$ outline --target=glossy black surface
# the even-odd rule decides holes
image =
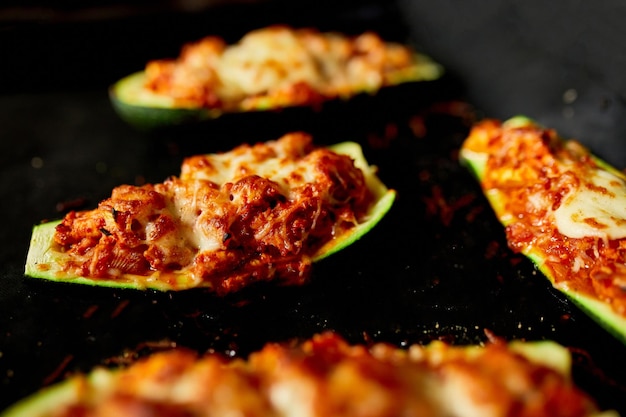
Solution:
[[[60,47],[45,58],[46,67],[52,71],[47,83],[44,71],[33,85],[15,74],[34,75],[17,64],[0,100],[1,219],[0,282],[0,408],[74,372],[131,359],[135,355],[174,344],[242,356],[268,342],[308,336],[326,330],[335,330],[353,342],[386,341],[402,346],[441,338],[458,344],[484,342],[486,330],[506,339],[553,339],[573,349],[576,380],[598,398],[603,406],[626,412],[625,348],[555,291],[525,258],[508,251],[502,230],[469,172],[458,164],[456,153],[473,119],[491,113],[487,107],[476,108],[455,79],[428,86],[409,86],[374,97],[361,97],[350,103],[333,103],[319,114],[304,110],[268,114],[239,115],[193,128],[150,134],[135,131],[118,119],[108,101],[106,85],[184,39],[213,28],[232,34],[249,26],[272,21],[266,8],[243,19],[224,19],[232,10],[174,17],[154,16],[118,21],[99,20],[95,26],[72,22],[20,32],[26,37],[15,41],[13,53],[35,38],[40,38],[36,51],[56,44]],[[398,199],[389,215],[368,235],[349,248],[315,265],[311,284],[297,288],[258,287],[224,300],[202,291],[175,293],[142,292],[58,284],[23,278],[23,268],[32,226],[42,220],[61,217],[70,208],[92,208],[118,184],[156,182],[178,173],[183,156],[226,149],[241,143],[269,139],[294,129],[311,131],[319,144],[353,140],[362,144],[370,162],[379,166],[381,179],[398,191]],[[397,36],[409,36],[395,11],[366,4],[353,12],[328,16],[308,14],[309,22],[322,21],[319,26],[353,30],[369,27]],[[150,36],[132,38],[132,45],[124,42],[132,27],[165,41],[157,48]],[[76,79],[60,70],[69,63],[83,65],[70,71]],[[167,36],[159,32],[169,25],[181,29]],[[285,13],[299,24],[308,19]],[[625,144],[616,142],[612,145],[623,151]]]

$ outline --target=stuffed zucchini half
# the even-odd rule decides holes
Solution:
[[[487,345],[455,346],[436,341],[424,346],[416,344],[405,350],[380,342],[371,346],[349,344],[331,332],[315,335],[311,339],[290,344],[268,343],[247,358],[229,358],[212,353],[201,355],[182,349],[156,352],[124,367],[112,368],[99,367],[84,375],[77,375],[37,392],[17,403],[0,415],[4,417],[52,417],[122,415],[230,416],[234,415],[295,417],[305,415],[328,416],[388,416],[415,415],[467,417],[484,415],[502,417],[513,415],[588,417],[594,416],[617,417],[617,413],[610,410],[602,411],[592,396],[575,385],[571,376],[571,356],[567,349],[553,341],[495,343]]]
[[[347,99],[361,93],[375,93],[381,88],[409,82],[434,80],[442,76],[442,67],[427,57],[402,44],[383,41],[377,34],[369,32],[352,38],[339,33],[320,32],[312,29],[295,29],[284,26],[272,26],[251,31],[235,44],[227,44],[221,37],[209,36],[196,42],[185,44],[177,58],[149,61],[144,69],[123,78],[112,85],[109,92],[113,107],[122,119],[140,129],[150,129],[191,123],[216,118],[225,113],[260,111],[299,106],[315,107],[326,101],[334,99]]]
[[[358,143],[346,142],[326,148],[311,147],[309,135],[293,133],[274,141],[253,145],[242,145],[226,153],[193,156],[184,160],[180,177],[172,177],[160,184],[137,186],[124,185],[115,188],[110,198],[102,201],[95,210],[68,213],[63,220],[34,226],[25,268],[25,276],[57,281],[102,286],[169,291],[203,287],[223,295],[234,292],[259,281],[271,281],[286,285],[301,284],[309,278],[312,264],[354,243],[374,227],[392,207],[397,192],[386,187],[376,175],[376,166],[369,166]]]
[[[460,160],[469,167],[478,180],[497,217],[505,227],[507,240],[510,248],[529,257],[557,289],[561,291],[602,326],[626,344],[626,175],[594,155],[576,140],[565,140],[553,129],[545,128],[527,117],[519,116],[505,121],[486,120],[476,124],[461,147]]]

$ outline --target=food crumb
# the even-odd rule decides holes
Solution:
[[[40,157],[33,157],[31,160],[31,167],[37,169],[39,169],[43,167],[44,163],[43,159]]]

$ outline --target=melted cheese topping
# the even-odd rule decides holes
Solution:
[[[277,279],[285,283],[301,283],[309,277],[312,256],[318,249],[335,237],[340,236],[361,222],[374,200],[363,173],[349,156],[336,153],[324,148],[315,148],[309,135],[294,132],[274,141],[252,145],[243,145],[224,153],[189,157],[183,162],[180,177],[171,177],[162,183],[139,186],[123,185],[113,189],[111,197],[101,202],[97,209],[80,212],[70,212],[56,228],[55,241],[61,251],[68,255],[67,272],[74,276],[113,279],[127,279],[131,275],[151,277],[154,272],[188,274],[195,282],[203,282],[221,294],[239,290],[252,282]]]
[[[79,415],[85,417],[117,415],[131,416],[182,415],[188,416],[311,417],[347,416],[394,417],[400,416],[493,417],[516,415],[584,417],[600,413],[591,397],[575,386],[568,372],[562,373],[548,365],[530,360],[510,345],[499,342],[491,343],[484,347],[454,347],[438,341],[426,346],[413,345],[405,351],[381,342],[369,347],[348,344],[338,336],[326,332],[297,345],[268,344],[247,359],[227,359],[216,354],[200,356],[184,349],[157,353],[116,372],[100,368],[87,378],[75,377],[76,394],[65,404],[55,404],[55,410],[46,415],[59,417]],[[568,355],[560,345],[550,344],[549,349]]]
[[[440,75],[441,69],[427,58],[417,54],[408,47],[397,43],[385,42],[375,33],[367,32],[355,37],[348,37],[338,33],[321,33],[312,29],[294,29],[284,26],[273,26],[251,31],[235,44],[227,45],[223,39],[216,37],[207,37],[184,46],[179,57],[175,59],[150,61],[146,66],[146,88],[155,93],[173,98],[178,107],[207,107],[231,110],[245,110],[294,105],[314,104],[324,99],[350,96],[363,91],[374,91],[384,86],[407,80],[433,79]]]
[[[323,73],[316,68],[316,62],[313,56],[299,38],[294,31],[286,29],[276,30],[255,31],[243,37],[239,43],[226,49],[219,60],[216,71],[219,78],[222,82],[224,91],[231,91],[231,95],[252,95],[261,93],[274,88],[282,88],[296,82],[305,82],[316,88],[323,87],[324,83]]]
[[[603,239],[620,239],[626,237],[626,184],[622,178],[603,170],[591,170],[589,175],[581,186],[570,191],[564,198],[563,202],[554,214],[557,227],[560,233],[566,236],[574,238],[595,237]]]
[[[612,308],[618,315],[626,317],[626,180],[623,175],[593,157],[587,149],[575,141],[564,141],[554,132],[518,118],[503,124],[490,120],[479,123],[472,129],[461,150],[463,156],[477,165],[477,171],[483,188],[500,220],[506,225],[507,240],[512,250],[532,256],[557,288],[567,289],[587,295]]]

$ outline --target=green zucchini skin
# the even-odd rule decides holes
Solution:
[[[220,117],[222,112],[216,109],[176,107],[173,101],[168,98],[154,94],[144,88],[145,73],[141,71],[129,75],[119,80],[109,88],[109,98],[116,114],[124,121],[138,130],[143,131],[149,131],[164,127],[172,127],[182,125],[188,125]]]
[[[530,259],[540,272],[553,284],[554,288],[564,294],[569,300],[598,324],[622,343],[626,344],[626,317],[619,315],[608,305],[586,294],[568,287],[556,285],[555,280],[548,269],[544,265],[544,256],[535,249],[531,248],[522,253]],[[480,184],[484,175],[487,160],[487,156],[466,150],[462,147],[459,155],[461,164],[465,165]],[[511,221],[502,217],[498,209],[501,205],[498,196],[483,189],[485,195],[499,220],[503,226],[507,226]],[[505,121],[503,125],[511,127],[540,126],[534,120],[525,116],[515,116]],[[592,159],[603,169],[625,180],[626,176],[620,171],[595,155],[591,155]],[[626,188],[623,192],[626,196]]]
[[[55,249],[53,238],[56,226],[61,222],[57,220],[37,225],[33,227],[24,273],[26,277],[59,282],[89,285],[93,286],[144,290],[148,289],[161,291],[182,290],[201,287],[206,284],[195,282],[188,272],[171,272],[166,275],[156,272],[148,279],[135,279],[131,274],[124,274],[114,279],[108,279],[73,276],[66,273],[63,267],[68,258],[61,252]],[[312,257],[315,263],[351,245],[361,238],[376,226],[391,209],[396,197],[396,191],[385,186],[376,175],[376,167],[369,165],[364,156],[360,145],[354,142],[344,142],[328,147],[338,153],[349,155],[354,159],[355,165],[363,171],[367,185],[374,197],[372,205],[363,222],[357,225],[341,236],[337,236],[322,247]]]
[[[278,110],[286,107],[277,103],[273,103],[270,99],[259,102],[258,107],[253,109],[233,109],[225,110],[217,108],[187,107],[180,107],[169,97],[153,93],[144,87],[145,71],[137,71],[118,80],[109,87],[109,98],[114,110],[123,121],[140,131],[152,131],[179,126],[192,125],[219,118],[226,113],[240,113]],[[390,75],[389,85],[380,88],[386,88],[408,83],[433,81],[441,78],[444,73],[443,67],[424,54],[415,54],[415,65]],[[369,87],[363,87],[348,95],[327,100],[347,100],[359,94],[375,94],[378,90],[373,90]],[[300,105],[291,107],[305,107]]]

